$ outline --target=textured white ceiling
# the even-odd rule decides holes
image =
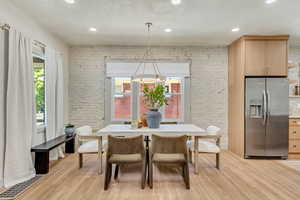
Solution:
[[[279,0],[275,3],[270,5],[264,4],[265,0],[182,0],[182,4],[178,6],[171,5],[170,0],[76,0],[75,4],[67,4],[62,0],[11,0],[15,5],[23,10],[37,20],[37,22],[63,40],[71,45],[145,45],[146,33],[145,22],[149,21],[153,22],[152,41],[152,45],[226,45],[244,34],[291,34],[291,44],[300,44],[300,0]],[[236,33],[231,32],[231,29],[237,26],[241,28],[240,32]],[[89,27],[96,27],[99,32],[93,33],[88,31]],[[168,33],[164,32],[164,28],[172,28],[174,32]]]

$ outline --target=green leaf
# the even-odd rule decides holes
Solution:
[[[144,96],[144,102],[147,107],[151,109],[158,109],[163,106],[166,105],[168,105],[167,99],[164,93],[165,89],[165,86],[161,85],[157,85],[156,87],[150,89],[147,85],[145,85],[143,90]]]

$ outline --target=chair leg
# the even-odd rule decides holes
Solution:
[[[189,154],[188,152],[189,156],[189,162],[192,163],[193,162],[192,158],[193,159],[192,153],[193,153],[191,149],[189,149]]]
[[[108,183],[110,183],[112,175],[112,163],[110,163],[109,166],[109,170]]]
[[[149,167],[149,186],[151,190],[153,187],[153,164],[150,160],[148,167]]]
[[[117,163],[115,167],[114,179],[116,180],[118,178],[119,166]]]
[[[108,189],[109,181],[108,182],[109,178],[109,169],[110,171],[109,166],[111,164],[107,163],[106,166],[105,173],[104,186],[104,190],[107,190]]]
[[[141,182],[141,188],[144,189],[145,188],[146,174],[146,159],[144,159],[142,164],[142,168],[141,177],[142,175]]]
[[[189,170],[189,166],[187,161],[184,167],[185,171],[184,169],[185,173],[185,177],[186,189],[190,189],[190,185]]]
[[[147,182],[149,186],[150,184],[150,163],[149,161],[146,167],[147,168],[147,172],[146,172],[148,175]]]
[[[216,167],[219,171],[220,167],[220,153],[217,153],[216,156]]]
[[[83,156],[80,152],[78,155],[79,155],[79,168],[82,168],[83,162]]]

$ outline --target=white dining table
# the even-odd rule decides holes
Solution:
[[[215,136],[216,135],[211,135],[206,132],[206,130],[199,127],[193,124],[163,124],[159,126],[161,127],[157,129],[143,128],[137,129],[133,129],[132,130],[131,125],[119,124],[111,124],[101,129],[97,132],[97,136],[101,137],[100,138],[100,145],[99,149],[102,149],[102,137],[105,136],[111,135],[112,136],[132,136],[139,135],[150,136],[153,134],[164,136],[178,136],[185,135],[190,136],[195,138],[194,147],[195,151],[194,156],[194,164],[195,174],[199,174],[198,165],[198,139],[201,138],[214,138]],[[101,170],[102,168],[102,157],[100,160]]]

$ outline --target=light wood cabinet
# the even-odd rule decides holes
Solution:
[[[292,140],[296,139],[300,139],[300,125],[299,127],[295,127],[291,126],[289,128],[289,139]]]
[[[266,46],[265,48],[266,44],[265,41],[261,40],[247,40],[249,41],[245,41],[245,68],[246,68],[245,72],[247,76],[253,75],[254,76],[258,76],[265,75],[267,74],[266,61],[266,50],[265,52]]]
[[[266,58],[265,65],[267,69],[267,75],[278,76],[287,76],[288,70],[288,60],[287,51],[288,53],[287,45],[288,45],[286,40],[269,40],[271,41],[266,41],[266,55],[265,53]]]
[[[262,40],[245,40],[245,67],[246,71],[245,72],[247,76],[287,76],[287,66],[288,62],[287,57],[287,40],[266,40],[260,39]]]
[[[245,92],[244,90],[245,76],[287,76],[287,67],[288,63],[287,58],[287,48],[289,36],[287,35],[261,36],[246,35],[235,41],[229,46],[229,72],[228,77],[229,85],[228,106],[229,114],[228,112],[229,142],[229,150],[241,156],[244,156],[244,152],[245,146],[244,141],[244,96]],[[290,151],[296,152],[300,143],[294,144],[290,147]],[[299,118],[299,129],[296,130],[296,135],[300,137],[300,120]],[[293,122],[289,122],[297,124],[298,122]]]
[[[289,157],[297,155],[300,155],[300,118],[290,118],[289,121]]]

